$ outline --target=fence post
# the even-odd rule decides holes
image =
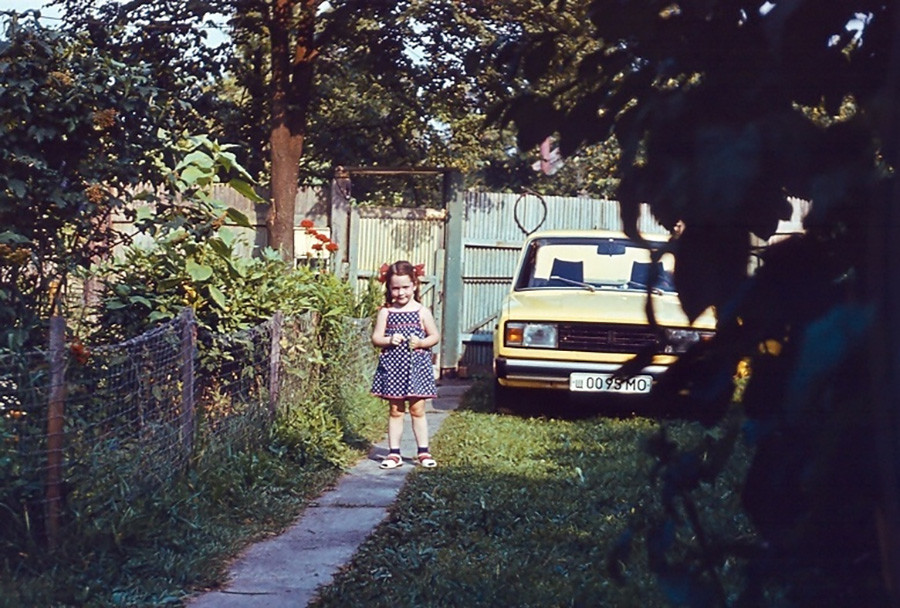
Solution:
[[[461,344],[461,316],[462,304],[461,299],[463,292],[462,261],[464,245],[463,235],[465,214],[465,196],[461,173],[457,171],[451,171],[444,175],[444,198],[448,216],[445,233],[446,264],[444,270],[443,290],[440,295],[444,308],[440,360],[442,371],[455,372],[460,358]]]
[[[283,321],[283,313],[280,311],[275,313],[272,319],[271,330],[269,382],[269,407],[270,413],[273,417],[276,412],[279,399],[280,377],[281,366],[280,347],[280,340],[282,335]]]
[[[180,315],[182,323],[181,339],[182,391],[181,423],[182,443],[186,454],[191,455],[193,451],[193,445],[195,430],[195,400],[194,389],[195,385],[194,362],[194,354],[196,346],[196,326],[192,309],[188,307],[182,310]]]
[[[47,433],[47,455],[46,508],[47,524],[46,529],[48,546],[51,551],[58,546],[62,471],[64,411],[66,387],[65,382],[65,344],[66,322],[63,317],[54,316],[50,319],[49,352],[50,376],[50,390],[48,408]]]
[[[331,184],[330,195],[329,216],[332,238],[338,245],[338,251],[334,253],[336,258],[335,273],[341,278],[345,269],[345,264],[349,262],[349,224],[351,189],[350,174],[342,167],[337,167]]]

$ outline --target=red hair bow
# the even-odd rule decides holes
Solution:
[[[385,283],[387,279],[387,275],[390,268],[390,264],[385,263],[380,267],[378,277],[378,282]]]
[[[387,275],[392,265],[385,263],[380,267],[377,278],[379,282],[384,283],[387,281]],[[425,276],[424,264],[418,264],[413,266],[414,271],[416,278]]]

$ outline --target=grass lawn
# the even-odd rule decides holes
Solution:
[[[319,596],[314,607],[487,606],[670,606],[648,566],[642,530],[660,510],[659,489],[647,474],[654,461],[643,451],[644,440],[658,430],[658,422],[649,418],[596,418],[568,420],[503,415],[493,412],[488,384],[477,383],[464,399],[461,408],[446,420],[432,445],[440,467],[413,472],[389,516],[360,549],[352,561]],[[748,526],[740,514],[737,495],[732,486],[747,455],[731,457],[732,472],[714,486],[697,489],[700,516],[709,538],[732,537],[748,533]],[[707,431],[695,423],[666,422],[668,435],[687,445],[703,441]],[[609,556],[631,523],[638,531],[628,560],[610,560]],[[726,563],[717,573],[726,590],[737,569]],[[675,537],[691,537],[687,529],[674,531]],[[610,565],[621,577],[617,583],[610,573]]]

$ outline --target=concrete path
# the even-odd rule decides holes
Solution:
[[[321,496],[306,509],[300,519],[281,535],[258,543],[245,550],[231,566],[228,583],[224,588],[193,597],[185,604],[191,608],[296,608],[308,606],[318,586],[329,584],[337,570],[347,563],[360,545],[386,516],[388,507],[393,503],[409,472],[417,468],[413,461],[416,449],[408,414],[401,445],[405,464],[394,470],[381,470],[378,465],[388,450],[386,436],[370,450],[369,455],[345,474],[334,488]],[[430,436],[434,437],[444,419],[459,405],[459,399],[471,384],[463,380],[442,380],[437,398],[425,404]],[[387,409],[385,405],[385,425],[387,420]]]

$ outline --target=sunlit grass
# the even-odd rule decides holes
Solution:
[[[485,386],[479,385],[464,398],[463,406],[445,421],[433,444],[440,468],[413,473],[386,521],[373,535],[331,585],[322,590],[314,606],[368,607],[425,606],[668,606],[647,566],[641,538],[636,539],[634,553],[623,567],[624,583],[615,583],[608,568],[609,554],[625,530],[658,506],[658,489],[649,480],[650,459],[642,449],[642,441],[658,429],[657,422],[647,418],[595,418],[576,420],[520,417],[493,413]],[[705,518],[713,530],[745,527],[730,479],[704,496]],[[706,432],[699,425],[667,422],[671,435],[685,442],[697,441]]]

